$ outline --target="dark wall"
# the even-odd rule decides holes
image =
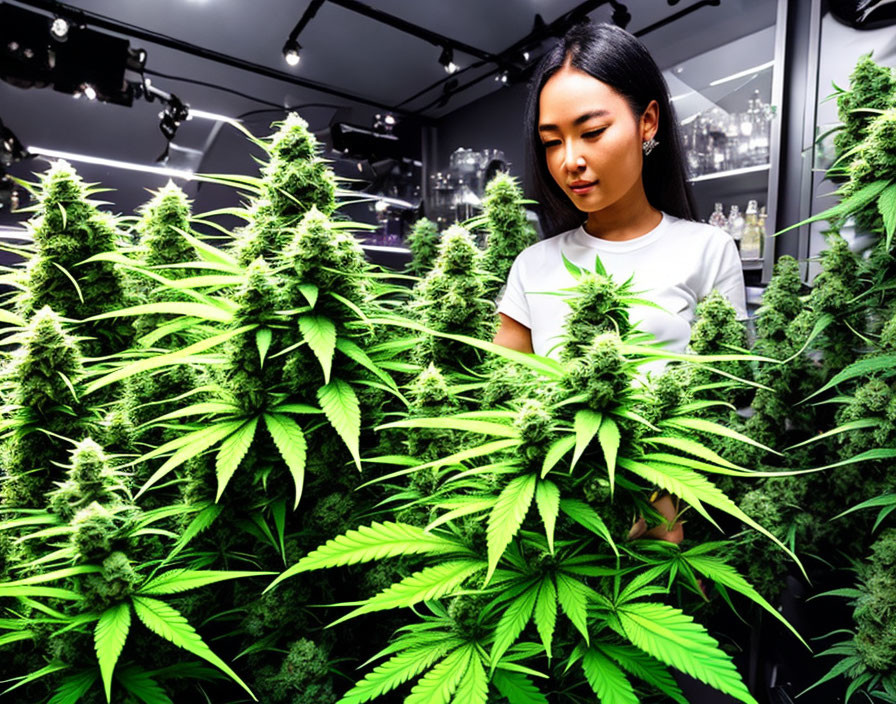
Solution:
[[[498,149],[503,150],[512,174],[521,178],[523,174],[524,152],[524,122],[523,118],[526,90],[525,84],[516,84],[501,89],[441,118],[436,125],[435,171],[445,170],[448,166],[451,153],[461,147],[475,150]]]

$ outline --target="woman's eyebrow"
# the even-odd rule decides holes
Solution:
[[[573,125],[579,125],[595,117],[603,117],[609,115],[609,111],[601,109],[598,110],[590,111],[579,116],[573,121]],[[558,130],[558,126],[556,124],[539,124],[538,131],[554,131]]]

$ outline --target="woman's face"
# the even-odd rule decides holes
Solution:
[[[594,213],[633,198],[645,198],[641,178],[643,158],[642,142],[655,135],[658,113],[657,103],[653,100],[643,115],[637,119],[625,99],[611,87],[586,73],[567,64],[547,80],[540,94],[538,130],[544,149],[548,171],[578,209],[587,213]]]

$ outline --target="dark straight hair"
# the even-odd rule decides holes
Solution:
[[[539,202],[546,236],[579,227],[586,218],[556,183],[548,170],[543,146],[538,133],[540,93],[546,82],[569,61],[571,66],[590,75],[611,87],[628,102],[636,121],[654,99],[659,106],[658,145],[644,160],[642,177],[648,201],[653,207],[679,218],[694,220],[696,209],[685,169],[684,154],[676,116],[670,102],[667,85],[653,58],[637,38],[615,25],[583,23],[573,26],[554,48],[542,58],[530,82],[525,115],[527,176],[530,193]]]

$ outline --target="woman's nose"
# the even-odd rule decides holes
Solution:
[[[566,149],[565,162],[567,170],[572,171],[582,171],[586,166],[585,158],[576,152],[572,145],[568,145]]]

